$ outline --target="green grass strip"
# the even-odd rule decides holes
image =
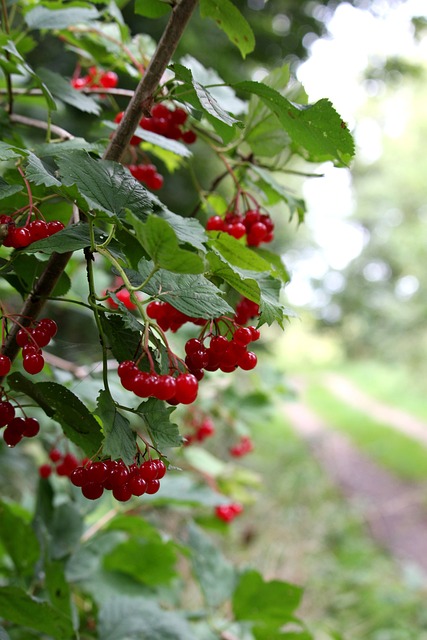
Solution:
[[[420,444],[385,424],[377,422],[364,413],[350,407],[342,401],[338,399],[325,388],[318,384],[313,384],[308,388],[305,398],[308,405],[330,426],[348,435],[359,448],[380,464],[405,480],[417,481],[427,479],[427,450]]]

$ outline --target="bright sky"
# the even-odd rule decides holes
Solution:
[[[372,12],[355,8],[346,3],[340,5],[328,25],[328,36],[312,44],[310,59],[299,68],[298,77],[308,94],[310,103],[322,98],[329,98],[355,135],[358,156],[368,162],[376,159],[381,153],[381,133],[374,121],[358,120],[357,113],[367,99],[366,85],[363,81],[364,70],[373,59],[399,55],[427,62],[427,38],[417,45],[414,40],[411,19],[414,15],[427,17],[427,0],[405,0],[392,10],[384,0],[376,0]],[[286,262],[292,273],[292,280],[286,291],[289,302],[293,305],[322,305],[326,301],[316,300],[316,295],[309,283],[310,276],[318,277],[332,269],[338,272],[360,253],[366,240],[361,226],[349,218],[354,209],[354,196],[352,192],[350,171],[326,166],[322,168],[325,178],[306,181],[304,194],[308,207],[306,222],[319,248],[289,261],[288,255]],[[387,128],[396,136],[402,131],[396,128],[397,119],[393,116]],[[398,119],[400,123],[404,122],[400,114]],[[397,113],[395,105],[392,113]]]

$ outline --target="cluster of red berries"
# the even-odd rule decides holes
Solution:
[[[169,402],[169,404],[190,404],[195,401],[198,391],[198,382],[195,376],[190,373],[180,373],[175,377],[172,375],[166,374],[162,375],[155,372],[149,372],[140,371],[136,364],[132,361],[128,360],[120,363],[118,367],[118,373],[122,386],[139,397],[144,398],[152,397]]]
[[[181,140],[187,144],[191,144],[195,142],[197,138],[196,134],[191,129],[183,130],[182,127],[187,121],[188,115],[184,109],[177,107],[170,109],[165,105],[161,103],[157,103],[151,108],[150,115],[142,117],[139,123],[141,128],[174,140]],[[133,136],[130,141],[130,144],[136,146],[142,141],[138,136]],[[121,122],[124,112],[119,112],[113,120],[117,123]]]
[[[48,222],[40,219],[36,219],[23,226],[17,226],[11,216],[3,214],[0,217],[0,225],[8,225],[8,231],[3,240],[3,246],[10,247],[17,249],[26,247],[32,243],[50,236],[65,228],[62,222],[55,220]]]
[[[243,297],[236,306],[235,314],[234,319],[235,323],[239,325],[245,325],[252,319],[259,315],[259,305],[252,301],[247,298]]]
[[[254,448],[252,440],[249,436],[242,436],[239,442],[228,450],[233,457],[240,457],[244,456],[253,451]]]
[[[185,434],[185,439],[184,446],[188,446],[197,442],[201,443],[206,439],[214,435],[215,431],[215,427],[213,421],[207,416],[196,416],[191,420],[190,425],[193,432]]]
[[[52,464],[48,463],[42,464],[39,468],[39,475],[43,478],[48,478],[55,471],[58,476],[70,477],[75,468],[79,466],[80,462],[73,454],[68,452],[64,454],[57,448],[52,448],[49,453],[49,458]]]
[[[118,77],[116,73],[112,71],[102,71],[95,66],[91,66],[88,71],[88,74],[80,77],[73,77],[70,84],[76,89],[91,88],[115,88],[118,84]]]
[[[244,215],[232,212],[226,214],[224,218],[218,215],[212,216],[208,219],[206,228],[210,231],[222,231],[232,236],[237,239],[239,239],[246,235],[247,245],[257,247],[263,242],[268,243],[274,239],[274,224],[271,218],[268,214],[261,214],[259,210],[255,209],[248,209]]]
[[[203,370],[211,371],[215,371],[219,369],[224,372],[231,372],[238,368],[249,371],[257,365],[257,357],[255,353],[247,350],[248,345],[252,342],[258,340],[260,336],[259,330],[254,327],[240,327],[236,328],[230,341],[226,336],[220,335],[212,335],[210,338],[209,346],[205,348],[203,340],[195,338],[191,338],[186,342],[185,347],[186,356],[185,361],[189,371],[199,380],[203,377]]]
[[[172,332],[176,332],[181,326],[187,322],[191,322],[197,325],[202,326],[206,324],[206,320],[204,319],[191,317],[186,315],[173,307],[173,306],[166,302],[152,301],[147,305],[146,310],[148,317],[157,321],[157,323],[163,331],[171,330]]]
[[[227,523],[231,522],[236,516],[240,515],[243,511],[243,506],[239,503],[231,503],[229,504],[219,505],[215,507],[215,514],[217,518]]]
[[[160,459],[145,460],[141,465],[134,463],[128,467],[121,461],[110,460],[94,462],[89,461],[85,464],[76,467],[70,475],[70,480],[74,486],[81,488],[82,493],[87,499],[94,500],[101,497],[105,490],[111,490],[115,499],[122,502],[128,501],[133,496],[140,496],[144,494],[156,494],[160,487],[160,481],[166,473],[166,464]]]
[[[57,332],[57,325],[55,321],[49,318],[43,318],[32,328],[22,328],[17,332],[16,339],[18,346],[22,348],[23,363],[23,367],[26,372],[32,375],[39,373],[44,367],[44,360],[41,349],[48,345]]]
[[[153,190],[159,190],[163,185],[164,180],[162,175],[157,171],[157,167],[153,164],[132,164],[128,165],[128,169],[134,178],[144,184],[149,188]]]
[[[0,427],[6,427],[3,433],[4,442],[10,447],[14,447],[25,437],[31,438],[36,436],[39,432],[40,428],[39,422],[35,418],[27,417],[26,418],[15,416],[15,408],[9,401],[5,400],[6,401],[0,401]]]

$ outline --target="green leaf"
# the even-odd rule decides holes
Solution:
[[[74,636],[74,632],[72,622],[70,618],[49,604],[33,598],[20,588],[12,586],[2,586],[0,589],[0,611],[3,619],[34,631],[34,630],[50,636],[58,640],[69,640]]]
[[[302,594],[302,589],[292,584],[276,580],[264,581],[262,576],[255,570],[249,570],[242,574],[233,596],[232,603],[234,614],[237,620],[248,620],[273,625],[276,629],[293,620],[293,615],[301,600]]]
[[[99,613],[98,633],[99,640],[150,640],[197,640],[185,618],[176,613],[161,608],[154,600],[138,597],[128,597],[116,595],[101,606]]]
[[[175,408],[166,406],[163,402],[154,398],[150,398],[138,406],[138,414],[142,417],[150,436],[153,440],[153,444],[159,449],[174,447],[182,446],[183,440],[179,433],[178,426],[170,420],[171,415]]]
[[[22,191],[23,186],[18,184],[10,184],[0,177],[0,200],[1,200]]]
[[[65,616],[70,619],[72,619],[72,613],[71,590],[70,585],[65,578],[64,565],[62,561],[54,560],[56,561],[48,561],[44,564],[45,582],[51,604],[55,609],[59,611]]]
[[[150,18],[156,18],[161,17],[166,14],[171,10],[171,6],[169,2],[165,2],[164,0],[135,0],[135,13]]]
[[[108,524],[106,527],[109,531],[117,531],[115,530],[123,531],[135,537],[144,538],[144,540],[162,541],[162,537],[158,530],[150,523],[142,518],[141,515],[132,515],[118,514]]]
[[[53,170],[46,165],[43,161],[31,152],[29,152],[25,165],[25,175],[29,181],[37,185],[43,185],[48,187],[55,186],[60,187],[61,183],[55,176]]]
[[[272,269],[272,275],[280,279],[285,284],[290,281],[290,277],[288,272],[284,264],[280,255],[278,254],[263,248],[257,248],[256,253],[266,261],[269,263]]]
[[[213,19],[226,34],[231,42],[238,47],[243,58],[249,53],[253,51],[255,46],[255,39],[251,28],[245,18],[230,0],[200,0],[200,11],[203,18],[207,17]]]
[[[203,252],[206,253],[206,244],[208,239],[204,227],[195,219],[183,217],[163,209],[156,214],[167,222],[173,229],[177,237],[181,243],[186,243]]]
[[[133,359],[137,351],[141,339],[141,335],[139,331],[134,331],[130,330],[121,317],[116,314],[102,314],[100,317],[104,334],[107,340],[107,347],[112,353],[119,363],[120,362]]]
[[[0,35],[0,42],[3,46],[4,50],[19,60],[19,72],[25,75],[29,75],[32,79],[40,88],[46,101],[48,109],[52,111],[57,109],[56,104],[49,90],[39,77],[22,56],[17,49],[13,41],[6,39],[6,42]]]
[[[204,262],[196,253],[180,249],[176,235],[168,222],[157,216],[150,215],[145,223],[137,219],[132,213],[128,212],[127,219],[134,229],[137,237],[141,244],[152,259],[156,267],[166,269],[175,273],[202,273],[204,270]]]
[[[34,147],[39,158],[50,156],[54,158],[64,156],[68,157],[70,151],[84,151],[96,154],[101,156],[106,146],[100,142],[94,143],[87,142],[84,138],[76,137],[71,140],[65,140],[61,142],[47,143],[40,144]]]
[[[252,165],[251,168],[262,180],[256,183],[258,188],[265,190],[265,188],[262,183],[264,182],[277,195],[278,199],[283,201],[288,205],[290,213],[290,221],[295,214],[301,224],[304,220],[306,210],[305,201],[294,196],[277,181],[275,179],[271,172],[263,168]]]
[[[19,372],[8,375],[8,383],[13,390],[22,392],[34,400],[48,416],[57,421],[61,426],[66,437],[83,450],[89,458],[94,456],[98,451],[102,443],[102,435],[100,426],[84,404],[72,392],[62,385],[54,382],[43,382],[33,383]]]
[[[202,108],[209,114],[220,121],[229,126],[237,124],[243,127],[243,123],[233,117],[221,107],[217,101],[209,91],[197,82],[193,81],[193,85]]]
[[[257,95],[278,119],[300,153],[312,161],[318,162],[332,160],[337,165],[346,165],[354,155],[354,144],[353,139],[347,127],[333,107],[328,99],[323,99],[311,105],[298,105],[291,102],[274,89],[264,84],[253,81],[242,81],[233,86],[238,90]]]
[[[51,521],[49,525],[49,530],[51,535],[50,550],[51,559],[56,560],[64,558],[70,555],[79,548],[82,532],[83,534],[83,521],[82,516],[77,506],[70,502],[64,502],[56,507],[53,512]]]
[[[23,156],[27,155],[28,152],[20,149],[16,146],[0,141],[0,161],[4,161],[13,160],[20,158]]]
[[[170,304],[177,309],[190,317],[212,319],[228,313],[233,313],[233,309],[222,298],[223,292],[202,275],[182,274],[176,274],[160,269],[151,278],[143,288],[144,292]],[[141,260],[138,265],[139,275],[133,284],[144,282],[152,271],[153,264],[151,261]]]
[[[65,186],[75,185],[87,204],[88,211],[94,210],[102,212],[112,217],[119,217],[123,215],[128,208],[140,218],[144,218],[151,210],[150,200],[145,189],[138,181],[133,178],[129,172],[122,164],[109,161],[92,159],[85,151],[71,151],[68,156],[58,158],[59,171]]]
[[[189,158],[193,155],[191,150],[184,144],[174,140],[139,127],[135,129],[134,135],[151,144],[159,147],[180,157]]]
[[[250,271],[266,272],[270,273],[272,270],[271,264],[254,251],[237,240],[228,234],[223,232],[210,232],[212,239],[209,243],[214,252],[229,264],[238,268]]]
[[[68,7],[63,9],[50,9],[44,6],[38,6],[28,12],[25,16],[25,22],[30,29],[65,29],[70,26],[75,26],[79,24],[83,24],[97,19],[101,16],[96,8],[88,3],[83,7],[81,2],[78,6],[73,6],[71,2]],[[57,7],[63,3],[56,3]]]
[[[130,427],[130,423],[117,409],[109,393],[105,390],[101,390],[97,400],[96,414],[102,420],[105,439],[103,447],[103,453],[110,456],[113,460],[121,458],[125,464],[133,464],[137,452],[135,438],[135,434]]]
[[[94,99],[77,90],[72,87],[71,83],[59,74],[47,69],[41,68],[37,70],[38,75],[51,92],[53,96],[83,112],[96,115],[101,114],[101,107]]]
[[[10,557],[15,567],[17,574],[23,576],[31,575],[34,569],[35,563],[39,560],[40,550],[38,541],[32,526],[17,513],[13,510],[12,505],[9,505],[4,502],[0,502],[0,540],[7,553]]]
[[[175,565],[177,558],[174,542],[164,542],[160,540],[153,540],[131,539],[119,545],[109,554],[104,558],[104,568],[108,570],[124,573],[131,576],[140,583],[151,586],[169,583],[176,575]]]
[[[227,601],[231,596],[234,590],[236,579],[235,571],[233,567],[208,537],[204,534],[202,530],[193,523],[189,524],[189,532],[188,543],[191,549],[191,557],[193,572],[200,585],[207,606],[215,608]]]

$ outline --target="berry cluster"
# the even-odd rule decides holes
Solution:
[[[240,457],[244,456],[253,451],[254,446],[252,441],[249,436],[242,436],[240,440],[237,444],[230,448],[229,453],[234,457]]]
[[[212,335],[210,338],[209,346],[205,348],[203,340],[195,338],[191,338],[186,342],[185,347],[186,356],[185,361],[189,371],[198,379],[203,378],[203,369],[209,371],[215,371],[219,369],[224,372],[231,372],[238,368],[245,370],[251,370],[257,365],[257,359],[256,354],[246,349],[251,342],[258,340],[260,336],[260,332],[254,327],[245,327],[239,326],[235,330],[230,341],[226,336],[220,335]]]
[[[64,454],[57,448],[52,448],[49,453],[49,459],[54,466],[48,463],[42,464],[39,468],[39,475],[43,478],[48,478],[55,469],[57,476],[70,477],[75,468],[79,466],[79,460],[73,454],[68,452]],[[83,465],[86,461],[82,461]]]
[[[188,446],[196,442],[202,443],[206,439],[214,435],[215,431],[215,427],[213,421],[207,416],[195,416],[191,419],[190,424],[192,432],[185,435],[185,440],[184,445]]]
[[[195,376],[190,373],[178,373],[177,377],[167,374],[163,375],[155,372],[149,372],[140,371],[136,364],[132,361],[128,360],[120,363],[118,367],[118,373],[122,386],[139,397],[144,398],[152,397],[162,400],[167,401],[171,404],[190,404],[195,401],[198,391],[198,382]]]
[[[184,109],[177,107],[172,110],[163,104],[158,103],[152,106],[149,116],[142,117],[139,124],[142,129],[158,134],[170,139],[177,140],[181,140],[187,144],[191,144],[195,142],[197,138],[196,134],[190,129],[184,130],[181,128],[187,122],[188,114]],[[142,140],[137,136],[131,136],[130,144],[134,146],[139,145]],[[113,122],[120,123],[125,112],[118,112]]]
[[[240,515],[243,511],[243,506],[239,503],[231,503],[229,504],[219,505],[215,507],[215,514],[217,518],[227,523],[231,522],[236,516]]]
[[[15,416],[15,408],[9,401],[5,400],[6,401],[0,401],[0,427],[5,427],[3,434],[4,442],[10,447],[14,447],[25,437],[31,438],[36,436],[39,432],[40,428],[39,422],[35,418],[27,417],[24,418]]]
[[[8,225],[8,230],[7,234],[3,240],[3,246],[10,247],[17,249],[26,247],[32,243],[50,236],[64,229],[64,225],[59,221],[55,220],[48,222],[41,219],[36,219],[28,223],[24,226],[17,226],[11,216],[3,214],[0,217],[0,225]]]
[[[167,302],[153,301],[147,305],[146,310],[148,317],[157,321],[157,323],[163,331],[171,330],[172,332],[176,332],[181,326],[187,322],[191,322],[197,325],[202,326],[206,324],[206,319],[189,317],[175,308]]]
[[[49,318],[43,318],[32,328],[22,328],[17,332],[16,339],[18,346],[22,348],[23,364],[24,370],[28,373],[34,375],[40,372],[44,366],[44,360],[41,349],[49,344],[52,338],[56,335],[57,329],[57,325],[55,321]]]
[[[82,493],[87,499],[94,500],[102,496],[104,490],[111,490],[115,499],[122,502],[129,500],[133,496],[140,496],[144,494],[156,494],[160,487],[160,481],[166,473],[166,464],[160,459],[145,460],[141,465],[134,463],[128,467],[121,461],[110,460],[94,462],[89,461],[85,464],[76,467],[70,475],[70,480],[74,486],[81,488]]]
[[[130,164],[128,168],[133,177],[137,180],[145,184],[149,188],[153,190],[159,190],[163,185],[164,180],[162,175],[157,171],[157,167],[153,164]]]
[[[244,297],[236,305],[234,320],[237,325],[244,325],[252,319],[259,315],[259,305],[256,303]]]
[[[116,73],[112,71],[102,71],[95,66],[91,66],[88,71],[88,74],[80,77],[73,77],[70,84],[76,89],[91,88],[115,88],[118,84],[118,77]]]
[[[268,243],[273,240],[274,223],[268,214],[261,214],[259,210],[255,209],[249,209],[243,215],[233,212],[227,213],[224,218],[218,215],[212,216],[208,219],[206,229],[209,231],[222,231],[232,236],[237,239],[239,239],[246,235],[246,241],[249,246],[258,247],[262,242]]]

